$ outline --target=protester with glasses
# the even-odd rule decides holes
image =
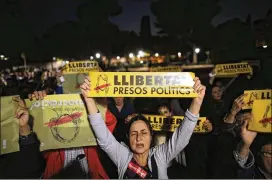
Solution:
[[[239,169],[237,174],[237,178],[242,179],[246,178],[247,179],[272,179],[272,138],[271,134],[258,134],[258,136],[257,137],[257,132],[251,131],[247,129],[248,123],[246,120],[242,127],[241,133],[241,137],[242,141],[238,145],[237,150],[234,151],[234,157],[238,163],[241,168],[242,169]],[[252,153],[250,149],[254,150],[254,146],[257,151],[256,153]]]

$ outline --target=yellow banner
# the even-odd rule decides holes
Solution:
[[[157,115],[144,115],[150,122],[152,127],[154,131],[165,131],[174,132],[177,127],[181,124],[181,121],[185,118],[182,116],[175,116],[169,117]],[[206,117],[200,117],[194,130],[195,133],[204,133],[208,132],[203,126],[204,122],[206,121]]]
[[[64,74],[63,76],[65,80],[66,81],[62,84],[63,88],[64,94],[68,94],[81,93],[80,86],[84,81],[86,77],[87,75],[88,77],[88,73],[79,73],[75,74],[76,73],[72,74]]]
[[[247,63],[236,63],[232,64],[219,64],[215,67],[214,71],[216,75],[216,77],[234,77],[239,74],[248,74],[252,75],[253,74],[253,70],[251,66]]]
[[[181,66],[168,66],[166,67],[152,67],[150,68],[150,72],[181,72],[182,70]]]
[[[89,73],[91,71],[99,71],[99,67],[98,62],[94,61],[77,61],[75,62],[71,62],[65,65],[64,70],[63,68],[63,73],[66,74],[72,74],[85,73]]]
[[[253,115],[253,119],[249,124],[249,130],[266,133],[272,133],[272,104],[271,100],[254,100],[252,113]]]
[[[86,77],[87,75],[88,77],[89,72],[94,72],[101,71],[101,70],[96,61],[81,61],[77,62],[72,62],[66,65],[65,69],[63,71],[63,76],[65,80],[65,81],[63,84],[63,88],[64,94],[70,94],[77,93],[81,93],[80,86],[84,81]],[[83,66],[91,66],[89,67],[81,67]]]
[[[253,104],[254,100],[261,100],[270,99],[271,102],[272,100],[272,90],[270,89],[266,89],[268,90],[257,90],[243,91],[245,92],[243,93],[248,95],[244,97],[244,102],[247,104],[242,108],[245,109],[252,109]]]
[[[81,95],[71,94],[69,95],[54,95],[46,96],[44,100],[36,101],[31,101],[27,100],[26,102],[31,114],[34,119],[34,125],[33,129],[36,133],[38,137],[41,142],[40,150],[42,151],[52,149],[69,148],[74,147],[91,146],[96,145],[96,140],[91,129],[88,121],[87,114],[84,104],[80,96]]]
[[[173,72],[168,73],[150,72],[137,72],[139,73],[131,72],[90,72],[91,85],[91,89],[89,95],[91,97],[186,97],[188,98],[197,97],[197,95],[192,88],[194,84],[193,78],[195,77],[194,73],[184,72],[175,73]]]
[[[5,97],[0,97],[1,107],[0,105],[1,110],[0,123],[1,123],[0,132],[0,141],[1,139],[0,146],[1,144],[0,151],[0,155],[19,151],[19,121],[15,117],[16,112],[21,106],[19,103],[19,97],[17,96],[9,96]]]

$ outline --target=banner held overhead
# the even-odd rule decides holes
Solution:
[[[195,93],[193,89],[195,73],[185,72],[147,72],[136,73],[130,72],[90,72],[91,86],[89,97],[183,97],[190,98],[197,97],[197,93]]]

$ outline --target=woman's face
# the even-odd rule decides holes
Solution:
[[[221,100],[223,92],[222,94],[222,91],[220,87],[213,87],[212,90],[212,95],[213,99],[217,100]]]
[[[119,106],[123,105],[124,99],[124,97],[116,97],[118,98],[113,98],[115,102],[116,105]]]
[[[148,152],[150,148],[152,138],[151,133],[147,125],[144,121],[140,120],[134,122],[133,123],[130,128],[129,137],[129,141],[131,150],[136,154],[142,154]]]

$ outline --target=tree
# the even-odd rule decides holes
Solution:
[[[220,64],[221,63],[229,61],[240,61],[248,58],[252,58],[255,57],[255,41],[252,28],[251,27],[251,19],[249,15],[247,22],[243,22],[239,19],[233,19],[228,21],[223,24],[219,25],[216,29],[216,32],[215,37],[216,35],[215,51],[220,54],[216,59],[220,60]]]
[[[1,24],[0,31],[0,51],[8,56],[14,56],[18,58],[23,51],[27,56],[27,57],[31,59],[35,59],[37,54],[36,55],[35,37],[31,31],[29,27],[25,18],[25,15],[22,9],[22,5],[23,1],[21,0],[4,0],[0,2],[0,20]]]
[[[79,6],[78,11],[79,24],[84,30],[85,35],[88,41],[88,46],[87,48],[89,52],[91,51],[98,50],[102,51],[106,53],[111,53],[111,43],[117,40],[116,37],[119,31],[118,27],[108,20],[110,17],[118,15],[122,12],[121,8],[118,4],[117,0],[110,0],[106,1],[96,0],[89,0],[88,2]]]
[[[214,28],[211,23],[212,19],[218,14],[220,10],[220,6],[218,4],[218,0],[163,0],[159,0],[152,3],[151,9],[157,20],[156,25],[159,28],[161,28],[161,34],[167,34],[174,37],[179,38],[181,48],[185,44],[189,46],[190,49],[195,45],[208,48],[212,47]]]
[[[42,47],[43,51],[43,57],[49,58],[50,60],[54,57],[73,58],[82,59],[87,57],[93,54],[98,51],[105,53],[111,53],[111,44],[116,41],[119,34],[119,29],[113,24],[109,21],[109,17],[114,16],[122,12],[116,0],[101,1],[97,0],[87,0],[86,3],[79,5],[77,12],[78,20],[74,22],[66,22],[60,23],[48,29],[44,35],[41,42]]]
[[[42,39],[42,42],[41,47],[43,51],[43,58],[52,60],[52,57],[58,57],[69,58],[75,57],[79,58],[85,51],[84,51],[87,44],[87,42],[85,39],[83,31],[77,22],[65,22],[56,25],[48,29],[47,31],[44,35]]]

